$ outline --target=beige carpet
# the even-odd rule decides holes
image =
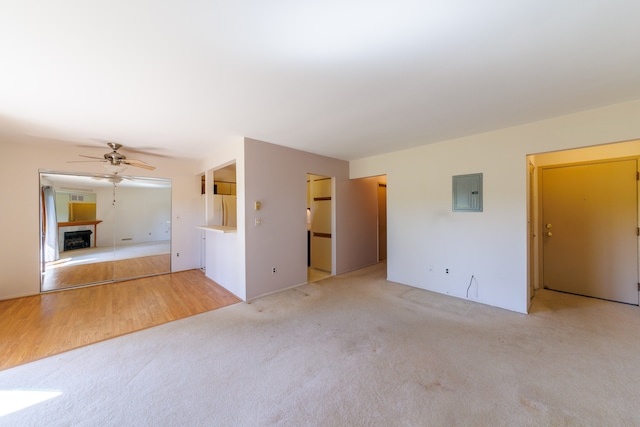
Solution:
[[[523,315],[384,281],[384,265],[378,265],[262,298],[250,304],[238,304],[121,337],[0,372],[0,425],[175,426],[426,426],[640,425],[640,313],[637,307],[545,291],[536,297],[531,315]],[[16,411],[18,396],[40,402]]]

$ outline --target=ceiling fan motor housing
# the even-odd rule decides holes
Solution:
[[[155,167],[147,164],[143,161],[139,160],[127,160],[127,157],[117,151],[123,145],[116,143],[112,143],[110,142],[106,144],[114,151],[104,154],[102,158],[98,157],[79,155],[82,157],[88,158],[94,160],[84,160],[81,162],[102,162],[107,164],[103,165],[114,174],[121,172],[126,168],[122,165],[133,166],[149,170],[155,170]]]
[[[115,151],[113,152],[104,154],[104,158],[109,161],[112,165],[118,165],[122,162],[126,160],[126,156]]]

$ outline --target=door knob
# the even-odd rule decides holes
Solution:
[[[552,236],[552,232],[550,231],[549,231],[544,234],[548,237],[551,237]]]
[[[545,227],[548,229],[551,229],[552,228],[552,224],[551,223],[547,223],[546,225],[545,223]]]

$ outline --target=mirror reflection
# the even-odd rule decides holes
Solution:
[[[162,179],[108,175],[72,174],[56,172],[40,172],[41,235],[41,291],[50,291],[73,287],[118,281],[170,272],[171,230],[171,180]]]

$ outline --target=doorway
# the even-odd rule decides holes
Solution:
[[[378,261],[380,262],[386,260],[387,256],[387,190],[386,175],[378,176]]]
[[[200,212],[202,224],[209,226],[233,228],[237,228],[237,168],[235,160],[223,165],[208,170],[200,175],[200,189],[201,199]],[[200,229],[200,269],[206,273],[207,247],[206,240],[207,234],[206,230]]]
[[[333,271],[333,236],[332,232],[333,226],[333,181],[331,177],[312,174],[307,174],[307,259],[308,275],[307,279],[309,283],[321,280],[332,275]]]
[[[542,168],[540,179],[542,214],[542,279],[544,288],[625,303],[638,305],[637,196],[637,158],[561,165]]]
[[[638,236],[638,190],[637,171],[640,158],[640,139],[600,145],[527,155],[530,189],[528,219],[530,226],[529,281],[534,290],[546,288],[638,305],[638,269],[639,263]],[[594,280],[597,275],[599,283],[624,282],[626,297],[613,294],[618,292],[607,288],[605,293],[599,291],[593,292],[593,285],[585,282]],[[561,213],[569,216],[569,227],[564,218],[551,218],[558,206],[548,206],[543,211],[543,200],[552,202],[554,198],[572,206],[560,206]],[[621,211],[634,220],[621,220],[630,223],[631,233],[618,234]],[[604,184],[620,167],[627,183]],[[562,241],[567,235],[567,228],[582,226],[582,230],[568,243]],[[576,244],[583,255],[579,255],[572,249],[558,250],[564,244]],[[592,226],[584,227],[584,218],[596,214],[596,220],[589,220]],[[569,272],[568,264],[580,262],[577,271]],[[596,205],[594,213],[584,207],[590,203]],[[565,276],[560,279],[552,275],[561,271]],[[590,172],[587,177],[578,177],[581,172]],[[598,207],[603,208],[606,215],[601,217]],[[625,192],[624,196],[614,195],[619,190]],[[610,248],[611,240],[616,243],[615,249]],[[603,173],[605,177],[598,177],[598,173]],[[570,259],[577,256],[579,262]],[[553,184],[554,177],[560,181]],[[602,184],[606,190],[598,189]],[[613,200],[621,197],[619,203]],[[596,267],[601,271],[591,271]]]

